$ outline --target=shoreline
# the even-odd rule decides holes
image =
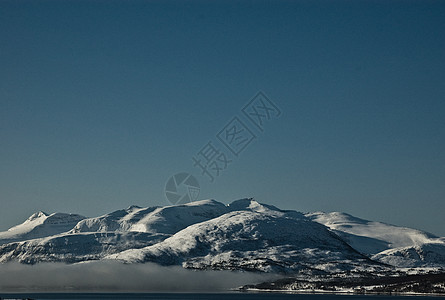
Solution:
[[[313,295],[343,295],[358,296],[362,295],[367,296],[376,296],[380,295],[385,296],[424,296],[441,297],[445,297],[445,293],[426,293],[404,292],[376,292],[368,291],[364,292],[344,291],[339,291],[317,290],[282,290],[250,289],[246,289],[239,292],[244,293],[281,293],[290,294]]]

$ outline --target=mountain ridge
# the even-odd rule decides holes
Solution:
[[[22,223],[0,234],[0,262],[17,261],[30,264],[41,262],[60,262],[73,263],[92,260],[116,260],[132,263],[154,262],[166,265],[181,265],[185,268],[254,270],[264,272],[361,272],[365,268],[422,267],[441,268],[445,266],[445,238],[439,238],[427,232],[358,218],[346,213],[336,212],[327,213],[317,212],[304,214],[293,210],[282,210],[272,205],[259,203],[254,198],[243,198],[226,205],[213,199],[204,200],[177,205],[146,207],[132,206],[96,217],[88,218],[74,214],[36,212]]]

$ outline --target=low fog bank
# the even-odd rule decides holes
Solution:
[[[26,292],[31,291],[54,292],[112,292],[116,291],[123,292],[185,292],[189,291],[210,292],[226,291],[245,284],[256,283],[276,279],[277,275],[226,271],[204,271],[188,270],[178,266],[161,266],[153,263],[139,264],[125,264],[114,261],[96,261],[69,265],[60,263],[44,263],[33,265],[27,265],[15,263],[0,264],[0,292]]]

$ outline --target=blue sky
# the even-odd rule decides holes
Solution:
[[[212,198],[227,203],[238,198],[249,197],[287,209],[303,211],[344,211],[360,217],[423,229],[439,235],[445,235],[445,22],[445,2],[438,1],[0,1],[0,229],[5,230],[38,210],[69,212],[95,216],[134,204],[141,206],[166,205],[164,186],[169,177],[178,172],[190,172],[200,181],[201,198]],[[193,164],[192,158],[210,140],[219,146],[216,134],[235,116],[243,118],[241,109],[260,89],[281,109],[281,115],[268,121],[263,132],[251,127],[257,138],[211,183]]]

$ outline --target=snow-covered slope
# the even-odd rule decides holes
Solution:
[[[43,212],[39,211],[30,216],[26,221],[19,225],[15,226],[4,232],[0,232],[0,245],[7,243],[50,236],[71,230],[77,223],[86,218],[77,214],[54,213],[49,215]]]
[[[325,213],[323,212],[307,213],[306,216],[312,220],[324,225],[331,229],[355,249],[369,256],[373,259],[388,264],[400,267],[410,267],[445,266],[445,245],[444,241],[429,233],[414,229],[361,219],[345,213],[337,212]]]
[[[134,206],[97,217],[87,219],[78,215],[55,213],[49,215],[39,211],[22,224],[0,233],[0,262],[17,261],[25,263],[35,263],[44,261],[73,263],[89,260],[110,259],[128,262],[155,262],[166,265],[181,265],[187,268],[208,269],[237,269],[270,272],[305,272],[322,274],[336,272],[366,272],[387,267],[381,263],[402,267],[445,267],[445,239],[417,230],[360,219],[344,213],[312,213],[304,215],[296,211],[287,211],[246,198],[225,205],[214,200],[205,200],[179,205],[143,208]]]
[[[221,215],[227,212],[228,208],[223,204],[214,200],[204,200],[180,205],[161,207],[157,207],[141,208],[136,206],[132,206],[124,210],[119,210],[109,214],[99,217],[86,219],[80,222],[73,228],[72,233],[89,232],[124,232],[129,231],[153,233],[157,233],[172,234],[193,224],[208,220]]]
[[[402,267],[435,267],[440,266],[445,267],[445,243],[439,239],[437,239],[430,242],[422,244],[395,248],[383,251],[377,254],[372,256],[372,259],[395,266]]]
[[[116,259],[128,262],[154,262],[166,265],[182,265],[187,268],[206,269],[233,269],[254,270],[268,272],[297,272],[310,270],[314,272],[350,271],[357,265],[376,265],[354,250],[336,235],[329,231],[326,227],[314,222],[297,212],[284,212],[272,207],[262,205],[253,200],[244,199],[233,203],[228,206],[232,211],[216,218],[187,227],[160,243],[140,249],[134,249],[108,256],[109,259]]]
[[[345,213],[337,212],[326,213],[320,212],[305,214],[310,219],[326,226],[332,229],[354,248],[363,253],[373,255],[385,250],[401,247],[419,245],[430,242],[433,239],[438,238],[431,234],[419,230],[391,225],[386,223],[370,221],[358,218]]]
[[[141,208],[134,206],[95,218],[88,218],[70,219],[68,215],[60,214],[54,214],[50,216],[66,217],[65,226],[51,232],[47,229],[46,234],[40,236],[36,235],[16,236],[16,240],[9,240],[9,244],[0,246],[0,262],[16,260],[25,263],[33,263],[45,261],[60,262],[75,262],[94,259],[100,259],[107,255],[129,249],[138,249],[161,241],[187,226],[213,218],[225,213],[230,210],[225,205],[214,200],[205,200],[174,206]],[[20,232],[25,232],[24,228],[34,228],[30,225],[39,226],[46,222],[47,214],[41,213],[32,217],[20,225]],[[11,231],[18,232],[14,227]]]
[[[0,246],[0,263],[15,261],[28,264],[33,264],[41,262],[58,262],[71,263],[101,259],[107,255],[130,249],[136,249],[160,242],[170,235],[133,232],[123,232],[119,233],[115,232],[96,232],[94,233],[69,233],[54,235],[49,237],[34,239],[6,244]]]

